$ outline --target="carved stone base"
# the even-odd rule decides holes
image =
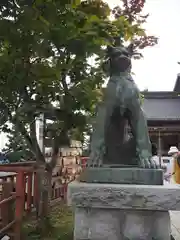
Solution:
[[[124,210],[104,209],[100,209],[76,208],[75,215],[74,240],[137,240],[170,240],[170,235],[171,231],[170,226],[170,219],[168,211],[161,212],[155,211],[138,211]]]
[[[76,181],[68,185],[68,204],[74,207],[75,212],[74,233],[74,240],[170,240],[170,232],[171,234],[170,225],[169,210],[180,210],[180,187],[168,185],[160,186],[156,186],[121,184],[108,184],[84,183]]]
[[[163,185],[163,170],[161,169],[152,169],[134,168],[126,167],[122,168],[102,167],[96,167],[94,168],[88,168],[84,169],[80,176],[79,180],[82,182],[93,183],[107,183],[128,184],[133,184],[152,185]]]

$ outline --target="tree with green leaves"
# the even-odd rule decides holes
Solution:
[[[37,160],[38,166],[42,166],[50,171],[55,165],[60,144],[68,144],[69,140],[73,135],[77,138],[83,139],[85,132],[89,130],[89,119],[94,113],[98,100],[100,100],[102,95],[102,85],[106,77],[101,66],[102,64],[106,46],[113,44],[115,37],[119,36],[123,44],[134,41],[134,51],[156,43],[156,38],[146,36],[145,30],[142,27],[142,23],[146,20],[146,16],[140,16],[143,8],[142,0],[134,1],[122,1],[122,7],[117,7],[112,12],[107,4],[100,0],[73,1],[68,4],[58,0],[38,0],[30,1],[18,0],[15,5],[13,1],[3,1],[0,5],[0,26],[1,30],[0,47],[0,126],[3,131],[12,131],[6,123],[11,123],[21,135],[30,150]],[[45,113],[46,118],[52,118],[53,123],[48,125],[47,132],[52,141],[52,150],[53,148],[52,161],[48,164],[45,163],[45,158],[39,147],[36,135],[35,126],[36,117],[41,113]],[[110,18],[111,13],[114,18]]]
[[[27,144],[25,140],[26,139],[22,137],[24,136],[16,129],[16,126],[14,126],[10,129],[9,130],[7,135],[8,141],[4,149],[2,150],[3,152],[7,157],[10,162],[17,162],[23,160],[21,159],[28,161],[26,160],[31,160],[31,162],[34,158],[34,157]],[[7,130],[7,126],[6,125],[5,130]]]

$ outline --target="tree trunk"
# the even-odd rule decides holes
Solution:
[[[52,187],[51,183],[52,177],[52,170],[56,164],[56,161],[58,153],[59,148],[58,147],[58,143],[57,138],[54,142],[53,147],[53,152],[52,161],[50,164],[46,164],[44,153],[41,150],[38,143],[36,135],[35,120],[34,118],[30,120],[31,124],[30,125],[30,135],[27,131],[23,123],[17,118],[16,117],[15,122],[15,123],[22,135],[24,136],[29,147],[32,151],[36,158],[36,176],[37,180],[36,189],[37,198],[35,200],[36,213],[38,220],[42,220],[47,217],[49,213],[50,203],[52,192]]]
[[[35,121],[31,121],[34,123],[31,123],[30,128],[30,132],[31,138],[35,144],[36,148],[36,163],[37,169],[36,173],[37,179],[37,191],[36,208],[37,218],[42,220],[43,219],[47,217],[49,213],[50,202],[51,198],[51,175],[52,175],[50,171],[47,171],[46,166],[45,156],[44,153],[43,146],[39,146],[36,135],[36,126]],[[44,139],[44,134],[42,136]]]
[[[37,165],[37,170],[36,174],[37,178],[37,190],[36,209],[37,216],[38,220],[39,218],[43,219],[43,218],[48,216],[49,212],[50,203],[52,190],[51,183],[52,176],[52,172],[46,170],[46,168],[45,164],[43,165]]]

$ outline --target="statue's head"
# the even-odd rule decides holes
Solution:
[[[109,46],[107,50],[107,55],[109,60],[110,68],[111,73],[118,73],[123,72],[130,71],[131,67],[132,48],[132,46],[126,47],[121,46],[117,46],[113,47],[114,46]]]
[[[107,49],[106,60],[103,66],[105,71],[109,73],[111,74],[109,75],[116,74],[117,74],[125,72],[129,72],[131,69],[131,58],[133,54],[133,44],[131,44],[127,47],[122,46],[122,45],[119,38],[115,38],[115,46],[108,46]]]

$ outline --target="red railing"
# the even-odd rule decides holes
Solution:
[[[16,175],[16,185],[21,185],[22,187],[22,178],[23,174],[19,173],[20,174],[13,174],[7,173],[9,174],[2,174],[4,175],[0,180],[1,180],[0,185],[0,192],[1,196],[0,205],[1,229],[0,227],[0,238],[1,238],[5,235],[7,235],[16,240],[20,239],[20,232],[21,224],[23,213],[23,208],[21,207],[23,203],[23,195],[21,191],[20,192],[21,188],[17,188],[16,193],[14,184],[12,180],[15,176]]]
[[[6,231],[13,228],[17,228],[17,223],[13,216],[12,217],[12,212],[11,213],[10,210],[12,211],[12,208],[14,201],[16,198],[16,197],[12,192],[11,186],[10,183],[2,183],[1,186],[1,196],[0,207],[1,223],[0,238],[2,238],[5,234]],[[10,234],[12,234],[11,232]]]
[[[0,211],[1,222],[0,229],[0,237],[6,234],[15,240],[20,240],[20,234],[21,230],[22,220],[24,213],[28,214],[35,208],[35,204],[37,199],[37,180],[36,173],[35,162],[27,162],[23,163],[16,163],[12,164],[0,165],[0,188],[1,186]],[[76,178],[76,176],[79,172],[72,174],[72,168],[68,165],[62,172],[62,168],[58,175],[52,177],[52,191],[51,202],[52,204],[62,200],[66,200],[67,184]],[[82,158],[80,164],[83,169],[86,165],[87,158]]]
[[[26,164],[26,166],[21,166],[14,164],[10,164],[6,165],[0,165],[0,183],[1,189],[0,214],[1,220],[0,237],[3,237],[3,235],[7,235],[11,237],[11,239],[20,240],[20,236],[21,230],[22,220],[25,207],[26,185],[26,176],[32,176],[34,170],[32,164]],[[28,195],[32,195],[29,193],[27,196],[27,210],[31,202],[30,201]],[[27,193],[29,192],[30,182],[27,189]],[[31,185],[32,188],[32,182]]]

